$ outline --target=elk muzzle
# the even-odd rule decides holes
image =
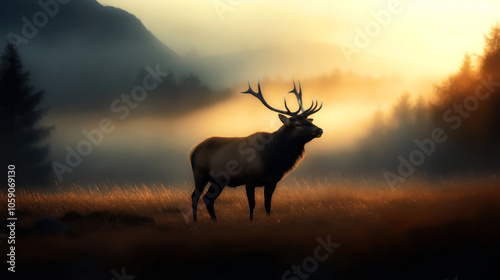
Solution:
[[[323,132],[324,131],[320,128],[318,128],[315,133],[316,138],[320,138],[322,136]]]

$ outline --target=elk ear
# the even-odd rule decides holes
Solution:
[[[288,118],[284,115],[280,114],[278,115],[280,119],[283,124],[288,126],[289,124],[290,126],[290,122],[289,118]]]
[[[311,123],[313,122],[313,119],[312,118],[308,118],[307,121]]]

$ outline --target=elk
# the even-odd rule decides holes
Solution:
[[[304,109],[302,99],[302,91],[300,81],[298,92],[294,82],[294,89],[287,93],[294,93],[299,105],[297,111],[290,111],[287,105],[285,92],[284,101],[286,111],[274,108],[267,103],[262,94],[259,77],[258,92],[254,91],[248,81],[248,90],[240,93],[250,94],[257,98],[265,107],[276,113],[283,124],[278,130],[272,133],[258,132],[246,137],[236,137],[232,138],[220,137],[210,137],[199,144],[191,151],[190,158],[195,184],[195,188],[192,194],[193,221],[197,223],[197,215],[198,201],[206,186],[210,181],[210,186],[203,199],[212,220],[217,221],[214,209],[214,202],[226,186],[233,187],[245,185],[250,211],[250,218],[252,222],[255,203],[255,187],[264,187],[265,210],[269,217],[271,210],[271,199],[277,184],[285,175],[295,167],[304,154],[304,146],[311,140],[322,136],[323,130],[314,125],[309,117],[320,110],[323,105],[319,106],[318,100],[314,101],[308,109]]]

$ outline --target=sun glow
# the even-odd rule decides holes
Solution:
[[[351,44],[364,54],[370,54],[371,59],[383,58],[385,63],[391,62],[397,71],[404,69],[410,74],[416,74],[448,72],[456,68],[457,60],[466,52],[480,52],[483,41],[482,33],[496,20],[499,3],[495,1],[388,1],[306,1],[234,1],[242,3],[228,7],[222,15],[216,11],[215,3],[224,1],[200,1],[190,0],[178,2],[154,0],[145,1],[121,0],[99,0],[103,4],[122,8],[134,14],[157,36],[168,46],[181,55],[192,53],[203,56],[245,51],[275,47],[285,49],[297,47],[312,55],[321,50],[316,44],[331,44],[339,53],[341,44]],[[397,2],[402,12],[391,15],[387,23],[382,24],[380,32],[370,37],[370,43],[360,49],[353,41],[358,29],[363,30],[373,22],[378,21],[375,15],[384,12],[392,2]],[[342,56],[331,62],[333,68],[341,65],[347,68],[355,66],[357,61],[350,63]],[[369,65],[365,65],[372,74],[380,74],[380,69],[374,69]],[[312,69],[302,75],[310,75]]]

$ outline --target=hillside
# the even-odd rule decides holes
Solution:
[[[140,20],[133,15],[117,8],[103,6],[94,0],[71,1],[63,5],[43,7],[33,0],[9,0],[0,2],[0,42],[3,46],[8,38],[19,40],[19,49],[27,69],[32,72],[34,87],[46,90],[45,102],[54,110],[72,111],[90,107],[96,110],[102,106],[109,107],[109,101],[122,91],[128,91],[135,85],[147,66],[160,65],[161,69],[173,73],[178,77],[183,76],[186,72],[181,58],[146,29]]]

